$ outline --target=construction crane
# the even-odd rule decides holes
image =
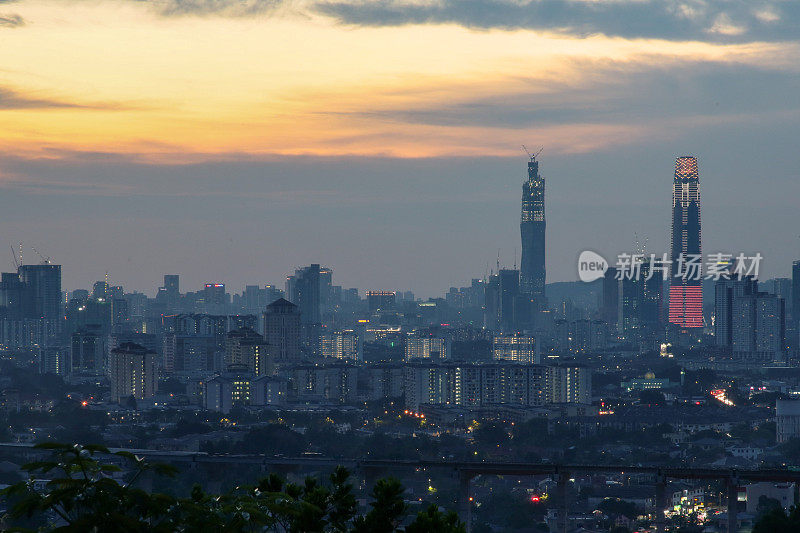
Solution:
[[[15,267],[19,271],[20,263],[17,259],[16,251],[15,250],[13,245],[14,244],[10,245],[12,253],[12,255],[15,266]]]
[[[529,157],[531,161],[536,161],[536,159],[542,152],[544,148],[544,147],[540,148],[540,150],[534,154],[533,154],[527,149],[525,145],[521,145],[523,149]]]
[[[36,248],[32,247],[31,248],[42,260],[43,264],[51,264],[51,259],[48,255],[48,257],[43,256]]]

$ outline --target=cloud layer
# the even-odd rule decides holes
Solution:
[[[238,17],[271,14],[285,7],[297,13],[316,13],[332,18],[341,24],[372,27],[435,24],[452,24],[480,30],[497,29],[510,30],[527,29],[583,37],[598,34],[628,38],[662,39],[679,41],[740,42],[797,40],[800,36],[800,2],[787,0],[471,0],[133,0],[148,3],[163,16],[210,15]]]
[[[528,29],[582,36],[597,34],[630,38],[713,41],[794,40],[800,37],[800,3],[784,1],[722,0],[657,0],[649,1],[631,0],[605,1],[577,0],[423,0],[418,2],[391,0],[337,1],[316,3],[315,9],[345,24],[368,26],[395,26],[411,24],[454,24],[477,29]]]
[[[0,28],[15,28],[20,27],[25,25],[25,21],[20,15],[16,14],[0,14]]]

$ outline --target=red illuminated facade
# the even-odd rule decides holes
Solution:
[[[673,193],[673,212],[671,249],[672,271],[669,294],[669,322],[681,328],[702,328],[704,324],[703,316],[702,277],[698,271],[695,275],[681,277],[681,257],[688,259],[694,257],[702,264],[701,249],[701,227],[699,181],[697,158],[685,156],[676,158]]]

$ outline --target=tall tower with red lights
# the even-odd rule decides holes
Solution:
[[[669,302],[669,322],[682,329],[691,328],[700,328],[704,326],[703,311],[702,278],[700,272],[694,272],[685,265],[694,258],[702,265],[701,246],[701,226],[699,180],[698,167],[696,157],[683,156],[676,159],[673,188],[673,209],[671,247],[672,274],[670,279]],[[689,273],[689,276],[680,276],[681,271]],[[681,258],[685,261],[681,267]]]

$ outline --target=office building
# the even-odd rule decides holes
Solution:
[[[702,275],[693,276],[688,267],[688,261],[697,256],[702,264],[701,247],[701,221],[698,165],[696,158],[687,156],[677,157],[673,182],[671,250],[671,272],[669,294],[669,309],[668,318],[670,323],[683,330],[693,330],[704,327],[703,313],[702,282]],[[682,273],[688,273],[688,276],[678,276]]]

